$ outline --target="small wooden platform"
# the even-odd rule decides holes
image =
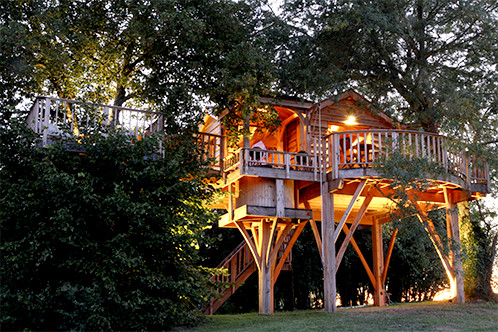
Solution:
[[[305,220],[312,219],[313,215],[311,209],[302,209],[284,208],[284,216],[276,216],[276,207],[264,207],[260,206],[244,205],[234,210],[234,215],[231,221],[228,213],[221,216],[219,222],[219,227],[237,228],[235,221],[241,221],[244,223],[250,223],[261,220],[261,218],[273,218],[277,217],[282,219],[293,220]]]

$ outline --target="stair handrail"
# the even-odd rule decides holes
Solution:
[[[232,258],[236,256],[239,251],[246,245],[247,245],[245,241],[242,241],[224,260],[216,267],[217,269],[221,268],[226,264],[231,261]],[[215,275],[210,278],[212,279],[216,277]],[[251,256],[252,258],[252,255]]]

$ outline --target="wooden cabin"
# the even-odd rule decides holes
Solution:
[[[201,127],[198,139],[205,152],[205,157],[213,158],[212,169],[222,175],[216,185],[227,193],[224,198],[211,207],[228,211],[219,219],[219,227],[238,228],[244,240],[220,265],[228,270],[228,276],[217,277],[234,284],[228,288],[219,290],[220,297],[211,301],[205,313],[214,313],[253,272],[258,272],[259,299],[259,313],[273,313],[273,287],[281,271],[289,268],[292,247],[306,225],[311,225],[322,260],[324,274],[324,309],[329,312],[336,311],[336,274],[346,249],[350,243],[359,256],[375,290],[375,305],[386,305],[385,282],[396,233],[392,236],[385,258],[382,237],[382,225],[390,220],[386,217],[394,205],[389,197],[394,191],[391,180],[380,175],[374,166],[395,150],[410,158],[425,158],[444,170],[430,178],[430,186],[423,190],[409,189],[407,193],[430,237],[445,269],[456,301],[464,303],[462,266],[458,246],[448,253],[428,216],[429,209],[446,208],[448,238],[459,244],[459,227],[456,203],[482,198],[490,191],[489,171],[486,164],[462,152],[455,152],[448,149],[443,136],[433,133],[408,130],[383,113],[373,110],[369,102],[352,89],[332,100],[328,99],[318,103],[281,99],[261,98],[260,102],[272,106],[278,113],[282,125],[273,133],[255,130],[260,124],[247,121],[241,123],[253,136],[241,139],[236,147],[229,147],[225,138],[225,129],[218,118],[207,114]],[[53,98],[41,97],[35,102],[27,123],[42,136],[42,144],[48,144],[62,122],[70,125],[74,132],[73,122],[61,113],[70,103],[74,118],[87,104]],[[161,130],[161,114],[113,106],[93,104],[106,123],[126,128],[135,136]],[[367,262],[353,238],[358,225],[372,230],[373,262]],[[345,235],[343,243],[337,242],[342,231]],[[80,119],[78,130],[84,127]],[[321,222],[321,232],[316,224]]]
[[[443,244],[427,214],[429,209],[437,207],[448,209],[448,237],[459,242],[458,217],[454,212],[457,202],[481,198],[489,191],[489,173],[484,165],[462,153],[452,153],[446,147],[445,138],[437,134],[407,130],[383,113],[372,110],[369,102],[352,89],[332,100],[328,99],[317,103],[261,98],[260,102],[272,105],[279,115],[282,125],[276,133],[256,133],[251,137],[240,141],[237,150],[224,148],[223,180],[220,186],[229,194],[215,207],[228,210],[219,220],[219,226],[239,229],[247,244],[231,255],[235,262],[224,262],[231,276],[229,281],[238,282],[245,280],[244,270],[248,264],[247,255],[251,254],[256,266],[250,268],[259,272],[259,313],[273,312],[273,286],[296,240],[307,223],[312,227],[323,263],[324,275],[325,311],[336,311],[335,276],[345,251],[350,243],[359,256],[375,290],[375,305],[385,305],[385,282],[396,233],[392,237],[385,258],[382,246],[382,226],[394,204],[388,197],[394,192],[390,180],[379,175],[374,165],[391,151],[399,150],[409,157],[424,157],[442,167],[446,171],[430,180],[431,186],[422,192],[411,190],[409,195],[436,248],[447,273],[455,298],[460,302],[464,302],[461,260],[458,253],[445,253]],[[373,263],[367,262],[354,240],[353,234],[359,225],[372,228]],[[219,121],[209,116],[200,131],[223,136],[223,129]],[[217,309],[227,295],[225,291],[221,300],[212,301],[211,312]],[[341,231],[347,235],[342,243],[337,243]],[[249,123],[249,131],[253,132],[258,123]],[[321,233],[316,225],[322,222]]]

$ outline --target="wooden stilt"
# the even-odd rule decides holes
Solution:
[[[395,241],[397,233],[398,233],[398,228],[396,228],[392,233],[388,249],[384,264],[384,267],[382,275],[382,283],[385,285],[386,278],[390,260],[394,246]]]
[[[383,250],[382,235],[382,226],[378,219],[373,218],[372,233],[372,240],[373,262],[373,268],[375,279],[375,283],[376,285],[375,290],[374,301],[374,305],[379,306],[385,306],[386,302],[385,291],[382,280],[382,274],[384,266]]]
[[[465,303],[463,271],[461,256],[460,231],[459,230],[458,209],[457,204],[453,203],[450,193],[445,186],[444,191],[446,210],[447,230],[450,252],[449,258],[451,261],[454,269],[453,278],[450,282],[454,302],[461,303]]]
[[[259,301],[259,313],[265,314],[269,314],[273,313],[273,288],[271,268],[268,263],[265,253],[269,250],[270,242],[269,244],[271,230],[270,224],[263,219],[260,227],[259,232],[261,243],[259,250],[261,259],[260,268],[258,276],[258,287],[259,291],[258,295]]]
[[[324,269],[324,310],[327,312],[336,312],[336,285],[335,260],[334,217],[334,194],[330,194],[328,191],[328,183],[324,183],[322,189],[322,246]]]
[[[290,231],[297,224],[289,221],[283,221],[278,218],[262,218],[259,222],[253,221],[250,228],[253,233],[252,239],[241,220],[235,223],[242,234],[255,260],[258,271],[258,304],[259,313],[265,314],[269,314],[273,313],[274,307],[273,288],[279,274],[283,267],[292,247],[308,221],[301,222],[297,225],[296,230],[292,236],[282,256],[278,259],[278,252],[284,242]]]

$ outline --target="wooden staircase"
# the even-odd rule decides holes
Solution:
[[[217,291],[218,296],[211,299],[209,304],[203,310],[204,314],[212,315],[227,301],[229,297],[235,293],[235,292],[257,269],[253,256],[246,242],[244,241],[237,246],[235,250],[230,253],[218,266],[217,268],[222,268],[227,270],[228,274],[224,275],[217,275],[212,277],[212,280],[222,283],[228,284],[230,286],[223,288],[219,288]],[[291,230],[285,239],[276,257],[281,258],[295,230]],[[281,269],[289,272],[291,269],[292,253],[290,253]],[[276,281],[278,275],[274,277]]]

